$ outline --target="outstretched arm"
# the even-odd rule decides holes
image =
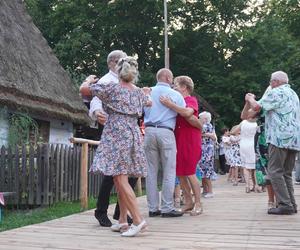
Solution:
[[[242,111],[241,114],[240,118],[243,120],[246,120],[248,118],[249,114],[248,112],[250,108],[250,105],[248,101],[246,101]]]
[[[164,105],[173,110],[182,116],[182,117],[187,118],[191,117],[193,115],[194,111],[193,109],[188,107],[189,108],[181,107],[176,104],[168,97],[160,96],[160,102]]]
[[[249,93],[247,94],[246,94],[245,98],[246,102],[248,102],[251,109],[255,111],[255,112],[259,112],[261,108],[260,104],[255,100],[255,95],[254,95],[250,93]]]

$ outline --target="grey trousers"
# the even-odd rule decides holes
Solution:
[[[298,156],[296,161],[295,162],[295,172],[296,170],[295,175],[295,180],[298,182],[300,182],[300,153],[298,152],[297,156]]]
[[[279,148],[271,144],[270,144],[268,148],[269,157],[268,166],[268,174],[270,178],[279,207],[296,206],[296,201],[295,203],[293,184],[292,173],[295,163],[295,159],[297,151],[292,150],[288,149]]]
[[[155,128],[149,127],[145,129],[144,145],[145,147],[146,156],[148,163],[148,168],[146,180],[146,188],[148,207],[149,211],[153,212],[159,210],[159,203],[160,203],[158,187],[158,171],[161,166],[162,169],[163,176],[162,181],[161,204],[161,209],[162,213],[168,213],[174,209],[173,193],[174,194],[176,171],[176,143],[174,133],[170,130],[163,128]]]

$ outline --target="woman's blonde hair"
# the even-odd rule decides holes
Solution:
[[[135,84],[137,83],[139,75],[138,66],[137,60],[132,57],[128,56],[124,58],[122,58],[120,59],[117,64],[117,72],[120,79],[126,82],[131,82]]]
[[[174,84],[177,84],[181,86],[186,86],[190,94],[193,92],[194,88],[194,84],[192,79],[188,76],[179,76],[174,78]]]

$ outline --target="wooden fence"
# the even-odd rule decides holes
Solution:
[[[81,152],[81,146],[76,144],[74,146],[42,144],[36,147],[29,146],[15,147],[14,149],[2,147],[0,154],[0,192],[15,192],[14,197],[9,200],[9,204],[33,206],[38,205],[49,205],[59,201],[74,201],[79,200],[80,190],[80,174]],[[96,175],[88,173],[88,196],[97,197],[102,179],[102,175]],[[88,165],[90,165],[94,155],[94,147],[89,147],[88,152]]]

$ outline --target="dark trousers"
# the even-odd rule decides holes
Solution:
[[[111,191],[114,185],[113,177],[111,176],[104,176],[104,177],[101,184],[100,190],[98,196],[96,212],[98,214],[107,214],[107,210],[109,206],[109,200]],[[135,186],[137,181],[137,178],[133,177],[131,177],[127,179],[129,183],[132,188],[133,190]],[[115,208],[113,219],[118,219],[120,214],[119,204],[117,202],[117,204]]]
[[[226,164],[225,155],[219,155],[219,158],[220,168],[223,173],[226,173]]]

